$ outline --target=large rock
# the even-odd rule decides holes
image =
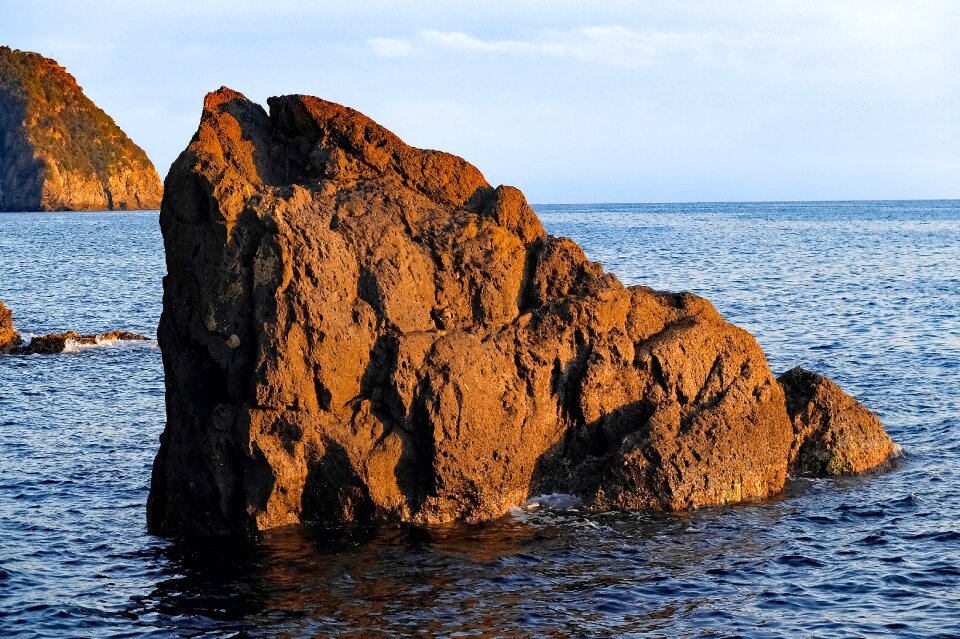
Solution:
[[[786,391],[788,413],[793,424],[795,436],[791,457],[792,470],[796,475],[829,476],[861,473],[883,465],[896,453],[896,446],[884,430],[877,416],[853,398],[846,394],[832,381],[818,374],[796,367],[777,378]]]
[[[20,345],[21,339],[19,334],[14,330],[12,312],[0,300],[0,354],[8,352]]]
[[[783,488],[794,436],[783,393],[752,335],[728,323],[701,297],[624,286],[570,240],[548,236],[518,190],[490,186],[473,166],[454,155],[415,149],[355,110],[303,95],[271,98],[269,113],[226,87],[207,96],[198,132],[169,172],[161,216],[168,268],[159,334],[166,375],[168,422],[154,467],[148,514],[150,529],[160,533],[203,534],[254,530],[306,521],[338,523],[379,518],[427,523],[495,518],[539,492],[573,492],[594,508],[631,507],[669,510],[763,498]]]
[[[0,211],[109,210],[158,208],[162,194],[162,186],[156,171],[144,152],[130,140],[112,119],[83,94],[74,77],[52,60],[37,54],[0,47]]]

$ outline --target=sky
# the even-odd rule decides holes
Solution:
[[[0,0],[0,44],[42,53],[66,67],[91,97],[149,154],[162,177],[197,128],[203,96],[224,84],[263,104],[268,96],[295,93],[314,95],[359,109],[415,146],[454,152],[480,168],[491,183],[517,185],[532,202],[657,202],[960,198],[960,3],[954,0],[650,1],[374,2],[306,2],[229,0],[102,1]]]

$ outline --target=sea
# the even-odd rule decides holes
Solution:
[[[588,513],[559,498],[542,498],[498,521],[480,525],[382,527],[347,531],[292,527],[266,532],[254,538],[198,545],[149,535],[144,523],[152,462],[165,421],[162,361],[156,342],[100,344],[53,356],[0,356],[0,637],[351,637],[960,637],[960,201],[861,201],[839,202],[535,205],[548,232],[572,238],[624,282],[707,296],[725,317],[755,334],[776,374],[798,365],[826,374],[878,414],[903,453],[888,472],[831,480],[792,479],[783,494],[769,501],[673,514],[642,512]],[[14,312],[18,328],[27,335],[72,329],[88,333],[120,328],[156,337],[165,268],[157,211],[138,212],[0,214],[0,297]]]

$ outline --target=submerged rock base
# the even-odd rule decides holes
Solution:
[[[781,490],[796,452],[814,429],[802,426],[811,416],[787,414],[788,401],[752,335],[724,321],[705,298],[624,286],[570,240],[548,235],[518,189],[490,186],[476,168],[451,154],[415,149],[355,110],[304,95],[271,98],[270,113],[225,87],[206,97],[199,130],[168,174],[160,217],[168,265],[159,335],[166,376],[167,425],[154,467],[147,519],[153,532],[198,535],[257,530],[305,521],[328,523],[383,520],[429,523],[496,518],[537,493],[575,493],[588,507],[674,510],[764,498]],[[865,426],[883,433],[878,421]]]

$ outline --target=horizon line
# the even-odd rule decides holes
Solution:
[[[782,204],[827,203],[861,203],[868,202],[881,203],[912,202],[960,202],[960,197],[954,198],[911,198],[851,199],[815,199],[805,200],[797,199],[775,200],[686,200],[664,201],[606,201],[558,202],[529,202],[529,206],[588,205],[634,205],[638,204],[649,205],[705,204]]]

